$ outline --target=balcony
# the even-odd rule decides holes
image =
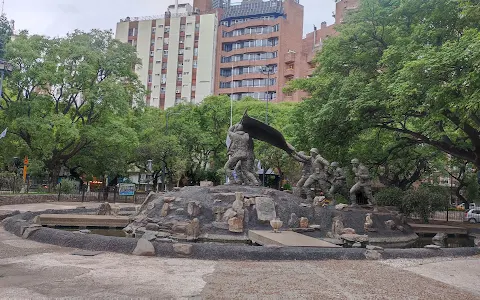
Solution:
[[[288,52],[286,55],[285,53],[284,62],[287,64],[295,62],[295,57],[296,53],[294,52]]]
[[[284,77],[290,78],[295,76],[295,69],[293,68],[286,68],[284,71]]]

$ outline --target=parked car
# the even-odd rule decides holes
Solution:
[[[475,223],[480,223],[480,208],[476,208],[478,209],[471,209],[467,212],[465,214],[465,220],[466,222]]]

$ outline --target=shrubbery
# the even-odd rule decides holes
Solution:
[[[383,206],[396,206],[401,212],[407,216],[414,214],[419,216],[424,222],[428,222],[430,215],[437,211],[443,211],[448,207],[449,199],[449,193],[444,187],[432,186],[422,186],[417,189],[412,189],[405,191],[395,187],[385,188],[378,192],[375,196],[378,205]]]
[[[375,199],[378,205],[381,206],[393,206],[400,207],[402,202],[402,199],[405,194],[405,192],[404,191],[397,187],[389,187],[381,190],[377,193],[375,195]]]
[[[60,188],[60,194],[73,194],[77,192],[78,190],[78,182],[74,180],[66,179],[65,179],[61,181],[61,183],[56,185],[55,189],[58,194]]]

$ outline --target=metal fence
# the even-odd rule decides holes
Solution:
[[[125,203],[142,203],[148,195],[145,193],[137,193],[133,196],[120,196],[117,189],[112,188],[105,191],[82,191],[78,193],[70,194],[59,193],[56,195],[57,201],[72,202],[94,202]]]
[[[443,211],[439,212],[436,212],[430,215],[429,221],[445,221],[460,222],[464,222],[464,219],[465,213],[461,211]],[[417,215],[412,215],[411,218],[414,219],[422,219]]]

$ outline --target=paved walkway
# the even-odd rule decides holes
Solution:
[[[479,275],[480,257],[453,259],[446,258],[421,260],[357,261],[295,261],[273,262],[231,261],[204,261],[200,260],[149,258],[109,253],[104,253],[91,257],[71,255],[78,250],[42,244],[17,237],[0,228],[0,299],[189,299],[379,299],[480,299]]]
[[[8,205],[0,206],[0,211],[13,211],[18,210],[21,212],[31,211],[33,212],[38,211],[42,211],[50,209],[59,210],[64,210],[75,209],[79,207],[84,207],[89,209],[92,208],[98,208],[101,203],[93,202],[50,202],[46,203],[23,204],[13,205]],[[121,208],[134,207],[141,204],[123,203],[117,203],[115,204],[111,203],[111,205],[117,205]]]
[[[396,260],[382,262],[370,261],[323,261],[315,262],[301,261],[269,262],[207,261],[183,259],[146,258],[110,253],[89,257],[71,255],[76,249],[65,248],[24,240],[0,229],[0,299],[50,299],[54,298],[85,299],[290,299],[480,299],[480,289],[477,284],[479,277],[480,259]]]

